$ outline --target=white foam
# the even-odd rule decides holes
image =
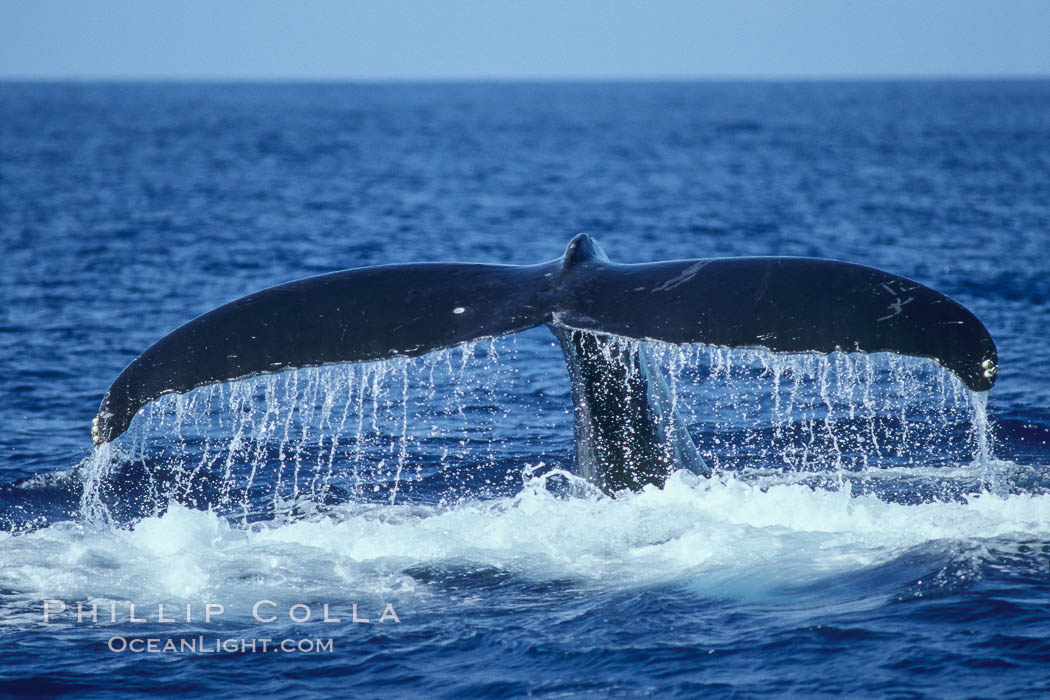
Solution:
[[[1050,495],[977,495],[964,502],[905,505],[884,502],[873,496],[786,483],[763,488],[733,479],[705,480],[680,472],[663,487],[617,497],[564,498],[550,494],[535,477],[516,498],[470,502],[452,507],[346,505],[332,516],[241,529],[215,514],[172,505],[163,516],[144,519],[129,530],[62,523],[22,535],[0,534],[0,584],[26,599],[138,601],[144,603],[217,600],[231,603],[261,598],[352,600],[428,594],[428,586],[409,574],[417,567],[496,568],[533,581],[571,580],[598,589],[628,588],[677,581],[706,594],[731,597],[749,596],[885,563],[920,545],[1001,538],[1050,536]]]

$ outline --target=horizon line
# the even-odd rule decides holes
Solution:
[[[122,84],[149,83],[203,83],[226,84],[232,83],[375,84],[543,84],[570,83],[582,84],[621,83],[689,83],[794,82],[805,83],[828,82],[965,82],[989,81],[1020,82],[1050,80],[1049,73],[946,73],[828,74],[695,75],[583,76],[467,76],[299,76],[295,75],[253,76],[191,75],[185,76],[163,75],[48,75],[0,74],[0,83],[118,83]]]

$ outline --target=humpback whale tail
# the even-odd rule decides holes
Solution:
[[[661,379],[643,355],[630,358],[639,385],[609,394],[618,372],[608,364],[611,336],[679,343],[701,343],[731,347],[760,347],[775,352],[885,351],[935,359],[975,392],[991,389],[997,372],[996,348],[987,330],[970,311],[941,293],[913,281],[874,268],[823,259],[772,257],[684,260],[639,264],[613,264],[590,235],[575,236],[562,258],[530,266],[442,263],[390,265],[346,270],[282,284],[236,300],[192,320],[160,339],[124,369],[105,395],[91,431],[95,444],[112,441],[125,431],[141,407],[166,393],[189,391],[197,386],[301,367],[417,355],[481,338],[497,336],[547,324],[561,341],[573,384],[578,469],[608,491],[660,482],[676,462],[702,472],[704,468],[679,419],[669,410]],[[616,422],[630,422],[636,444],[621,445]],[[584,340],[573,329],[599,334],[598,339]]]

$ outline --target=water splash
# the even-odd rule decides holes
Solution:
[[[214,509],[243,524],[322,513],[334,504],[353,501],[390,505],[420,501],[452,503],[471,498],[512,495],[521,489],[521,465],[539,460],[563,470],[570,468],[572,426],[567,381],[521,371],[521,367],[555,366],[535,348],[536,357],[523,357],[514,336],[463,345],[416,358],[311,368],[203,387],[183,395],[167,395],[145,408],[117,444],[101,446],[84,464],[83,519],[94,522],[158,515],[172,500],[197,508]],[[705,459],[719,472],[755,479],[775,475],[812,475],[842,489],[856,474],[888,469],[946,467],[970,463],[984,488],[998,493],[1003,489],[992,457],[985,395],[976,395],[932,361],[885,354],[778,355],[762,350],[677,345],[621,339],[617,348],[626,367],[642,346],[665,375],[672,399]],[[545,390],[548,383],[564,388],[561,394]]]

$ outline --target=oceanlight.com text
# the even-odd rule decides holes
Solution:
[[[219,638],[202,636],[179,638],[150,638],[114,636],[107,641],[107,648],[113,653],[196,653],[200,654],[213,653],[283,653],[287,654],[302,653],[332,653],[334,649],[332,638],[324,639],[303,638],[297,639],[247,638]]]

